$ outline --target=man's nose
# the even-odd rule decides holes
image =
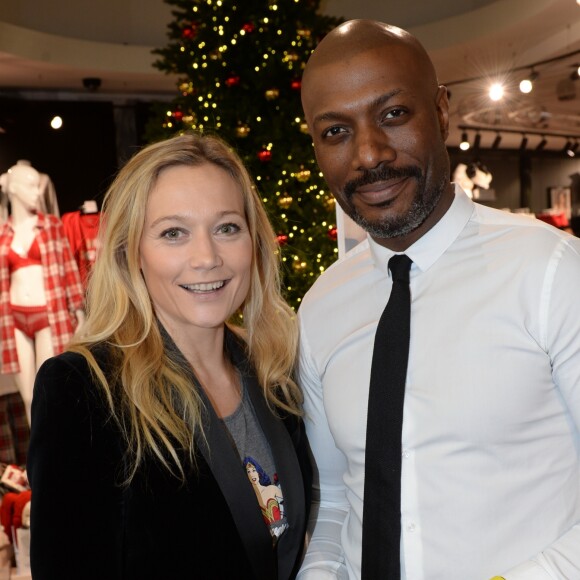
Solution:
[[[355,141],[355,154],[353,160],[354,168],[356,171],[374,169],[383,163],[388,163],[396,160],[396,151],[393,145],[392,138],[383,128],[376,126],[361,128],[357,133]]]

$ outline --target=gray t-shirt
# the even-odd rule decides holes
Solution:
[[[242,396],[240,404],[233,414],[223,418],[223,422],[227,428],[256,494],[264,520],[271,532],[274,544],[287,528],[286,508],[281,487],[270,448],[256,417],[255,412],[245,386],[242,381]]]

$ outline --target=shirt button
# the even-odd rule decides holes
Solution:
[[[413,532],[415,531],[416,527],[414,523],[411,523],[407,525],[407,530],[412,533]]]
[[[408,458],[410,454],[409,450],[405,448],[402,451],[402,457],[404,458]]]

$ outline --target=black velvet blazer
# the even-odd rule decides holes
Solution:
[[[284,492],[289,527],[280,539],[275,551],[250,482],[222,424],[208,404],[206,432],[209,449],[200,443],[197,470],[191,470],[184,486],[153,460],[148,460],[128,487],[119,486],[120,468],[123,464],[123,442],[82,355],[64,353],[45,362],[37,375],[33,400],[31,439],[28,457],[28,474],[32,490],[31,519],[31,565],[33,580],[175,580],[188,579],[211,580],[287,580],[295,577],[301,560],[310,495],[311,471],[302,422],[292,417],[280,420],[268,409],[256,380],[250,371],[240,345],[236,343],[230,349],[234,362],[243,374],[259,422],[269,443]],[[99,365],[107,372],[107,359],[99,356]]]

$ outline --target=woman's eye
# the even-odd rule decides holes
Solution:
[[[223,234],[232,234],[236,233],[240,231],[240,227],[237,224],[233,223],[225,223],[227,224],[223,224],[218,227],[218,233]]]
[[[177,228],[170,228],[168,229],[163,231],[161,235],[161,237],[171,240],[179,239],[182,234],[181,230]]]

